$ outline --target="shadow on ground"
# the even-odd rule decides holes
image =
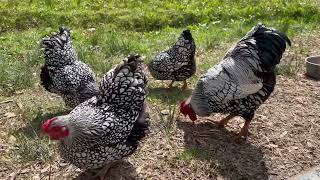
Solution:
[[[132,180],[137,179],[138,174],[137,176],[136,168],[129,162],[125,160],[121,160],[112,165],[112,166],[107,176],[107,179],[122,180]],[[92,173],[86,172],[84,172],[80,174],[73,180],[97,180],[100,178],[93,178],[93,177]]]
[[[316,79],[307,75],[308,74],[304,74],[304,78],[308,80],[311,80],[316,82],[320,82],[320,79]]]
[[[202,160],[211,161],[213,166],[220,175],[227,179],[254,179],[267,180],[268,176],[267,169],[263,158],[264,155],[260,148],[254,146],[248,142],[244,142],[238,143],[235,140],[236,134],[225,129],[222,129],[208,123],[194,124],[189,121],[185,121],[180,117],[177,122],[178,128],[183,130],[184,132],[185,149],[197,149],[202,153],[195,153],[194,157]]]

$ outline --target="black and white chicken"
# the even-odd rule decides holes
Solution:
[[[259,23],[248,32],[246,36],[237,43],[237,45],[229,50],[222,61],[207,71],[207,73],[200,78],[191,96],[180,104],[180,112],[188,116],[193,121],[197,119],[197,116],[208,116],[212,113],[228,113],[229,115],[224,119],[217,123],[221,126],[225,126],[229,120],[236,116],[240,116],[245,119],[245,123],[238,137],[247,137],[249,125],[254,116],[256,110],[270,95],[273,91],[276,83],[276,77],[275,66],[279,63],[286,48],[286,42],[290,45],[292,44],[286,35],[272,28],[269,28]]]
[[[176,81],[184,81],[183,89],[187,88],[187,84],[186,80],[192,76],[196,71],[195,53],[196,47],[194,40],[189,30],[184,30],[178,39],[178,40],[169,50],[162,52],[155,57],[148,65],[149,70],[151,74],[155,79],[160,80],[170,80],[172,81],[169,86],[171,88],[175,80]]]
[[[114,162],[132,154],[137,149],[138,143],[146,134],[149,126],[149,122],[147,118],[146,109],[147,81],[143,68],[141,56],[136,55],[131,55],[104,76],[100,85],[101,94],[90,99],[79,105],[75,108],[67,115],[55,117],[46,121],[42,126],[43,132],[47,134],[51,139],[60,141],[60,153],[62,157],[71,163],[82,169],[91,170],[100,169],[99,176],[103,179],[111,164]]]
[[[70,29],[63,27],[61,27],[59,32],[51,36],[52,37],[44,38],[41,42],[41,46],[44,50],[45,60],[45,65],[41,68],[41,72],[40,77],[42,86],[49,92],[58,94],[62,96],[67,106],[72,107],[72,108],[92,97],[98,93],[98,89],[96,83],[95,73],[91,70],[89,66],[79,60],[76,52],[72,44],[70,33]]]

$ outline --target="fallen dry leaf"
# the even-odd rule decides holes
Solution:
[[[278,137],[282,138],[289,132],[285,131]]]
[[[16,114],[11,112],[7,112],[7,114],[6,112],[4,116],[8,118],[11,118],[16,117]]]
[[[10,144],[14,144],[16,141],[17,140],[16,137],[15,137],[12,135],[10,135],[8,139],[8,141]]]

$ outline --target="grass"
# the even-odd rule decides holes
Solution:
[[[206,160],[210,159],[210,154],[209,156],[208,152],[202,150],[195,147],[188,149],[186,149],[179,154],[178,153],[177,158],[182,160],[185,161],[189,162],[194,159],[197,158],[204,159],[208,159]]]
[[[3,102],[10,101],[4,104],[5,106],[0,108],[7,109],[7,111],[15,113],[17,115],[15,120],[11,124],[10,121],[6,121],[6,130],[8,134],[5,138],[13,136],[14,137],[11,141],[13,149],[9,155],[12,160],[16,162],[22,163],[31,162],[39,162],[44,163],[51,162],[54,158],[56,156],[55,151],[55,144],[47,138],[39,138],[41,124],[47,119],[63,114],[66,109],[60,99],[48,96],[48,94],[44,94],[40,89],[36,88],[35,89],[11,97],[3,99],[3,101],[0,97],[0,102],[5,101]]]
[[[57,30],[59,26],[64,25],[71,27],[73,43],[81,60],[89,64],[100,77],[124,57],[131,53],[139,53],[146,56],[146,62],[150,61],[158,52],[166,49],[174,42],[184,28],[188,28],[192,31],[197,47],[197,74],[188,81],[192,88],[199,76],[221,59],[230,46],[241,37],[259,21],[287,33],[291,37],[316,29],[320,21],[320,5],[318,0],[262,0],[236,1],[238,0],[216,1],[205,0],[201,1],[191,0],[174,1],[166,0],[162,1],[146,0],[135,1],[113,0],[108,1],[96,0],[47,0],[43,1],[25,0],[0,0],[0,14],[2,18],[0,22],[0,97],[15,97],[14,92],[24,90],[29,92],[33,90],[39,82],[39,70],[44,61],[42,53],[39,48],[39,42],[41,38]],[[23,107],[20,113],[22,117],[18,118],[19,121],[25,120],[25,130],[12,133],[17,139],[13,154],[19,162],[38,161],[48,162],[52,160],[54,155],[54,149],[50,141],[38,137],[40,123],[45,119],[54,116],[58,112],[64,110],[60,101],[48,100],[47,96],[37,91],[35,95],[22,99]],[[167,83],[151,80],[149,84],[150,90],[148,101],[157,109],[155,117],[159,121],[160,127],[169,138],[175,129],[175,120],[177,116],[177,103],[189,95],[191,91],[182,92],[177,88],[170,92],[166,92]],[[304,47],[303,43],[299,42],[293,48],[293,53],[290,60],[282,63],[277,70],[279,74],[294,77],[301,66],[300,56],[308,54],[309,50]],[[187,149],[178,155],[178,159],[189,161],[196,157],[206,158],[208,155],[196,149]]]
[[[158,108],[157,111],[156,109],[158,117],[154,118],[159,120],[159,125],[160,123],[162,127],[159,127],[159,129],[163,130],[165,135],[167,135],[169,137],[173,134],[175,126],[175,124],[174,124],[177,117],[177,108],[173,105],[171,105],[167,108],[170,108],[162,111],[161,112]]]
[[[146,55],[148,62],[158,52],[163,50],[172,44],[183,29],[188,28],[192,30],[197,46],[197,52],[205,52],[214,50],[222,44],[228,42],[233,42],[242,36],[255,24],[260,21],[288,33],[291,37],[306,30],[314,29],[320,20],[319,2],[315,0],[294,1],[288,2],[283,0],[261,1],[252,0],[244,3],[232,0],[226,2],[218,1],[192,1],[187,0],[176,2],[167,0],[159,2],[155,1],[101,1],[97,0],[93,1],[86,0],[54,1],[50,0],[42,1],[25,0],[21,1],[0,1],[0,14],[3,19],[0,23],[0,93],[10,93],[18,90],[32,87],[38,81],[39,67],[44,63],[39,50],[38,43],[42,37],[56,30],[61,25],[67,25],[73,29],[73,40],[80,58],[92,66],[95,71],[100,76],[129,53],[140,53]]]
[[[51,141],[48,139],[41,139],[38,137],[29,138],[22,134],[18,134],[20,135],[16,135],[17,139],[16,145],[14,150],[12,153],[12,158],[16,160],[21,163],[32,162],[39,162],[43,163],[50,162],[54,159],[56,155],[55,150],[55,144]]]
[[[303,57],[308,57],[310,52],[310,49],[308,49],[301,38],[297,38],[296,44],[295,45],[292,49],[292,55],[288,56],[289,58],[282,62],[280,64],[277,68],[277,73],[289,77],[296,77],[296,76],[303,66],[304,61],[302,61]],[[305,39],[309,39],[310,34],[308,33],[309,34],[305,34]]]

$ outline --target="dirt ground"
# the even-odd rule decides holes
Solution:
[[[135,154],[128,158],[115,164],[110,171],[109,179],[219,179],[262,179],[285,179],[320,163],[320,81],[313,80],[305,76],[303,71],[295,78],[289,78],[279,75],[277,81],[277,85],[273,94],[257,111],[250,128],[250,134],[246,142],[237,143],[234,139],[244,122],[241,118],[235,117],[225,129],[220,129],[209,123],[207,119],[218,120],[224,117],[218,114],[207,118],[202,118],[195,124],[181,116],[177,118],[171,134],[165,133],[159,122],[152,120],[151,130]],[[33,162],[21,164],[10,162],[0,158],[0,179],[88,179],[80,170],[65,163],[58,158],[50,164],[43,164],[39,162]],[[8,122],[15,126],[23,126],[7,113],[18,107],[14,101],[0,103],[0,133],[5,134]],[[8,140],[4,141],[0,139],[0,156],[5,155],[12,148],[12,144]],[[317,53],[318,49],[310,49],[310,55]]]
[[[176,128],[172,135],[168,136],[157,126],[157,122],[153,122],[150,134],[141,145],[140,149],[130,158],[114,165],[110,174],[110,179],[284,179],[320,163],[320,98],[319,94],[320,82],[308,78],[301,74],[295,79],[289,79],[279,75],[277,87],[268,101],[259,108],[252,123],[248,140],[240,144],[235,142],[234,138],[244,121],[240,118],[236,118],[224,129],[216,128],[205,119],[201,119],[195,124],[182,117],[177,119]],[[81,179],[82,175],[79,170],[57,159],[55,163],[49,165],[39,164],[9,164],[1,163],[0,178],[33,179],[67,179],[74,178]],[[193,153],[190,159],[180,158],[185,149],[197,149],[196,153]],[[209,118],[219,120],[222,116],[216,115]],[[5,141],[1,146],[1,151],[7,148]]]

